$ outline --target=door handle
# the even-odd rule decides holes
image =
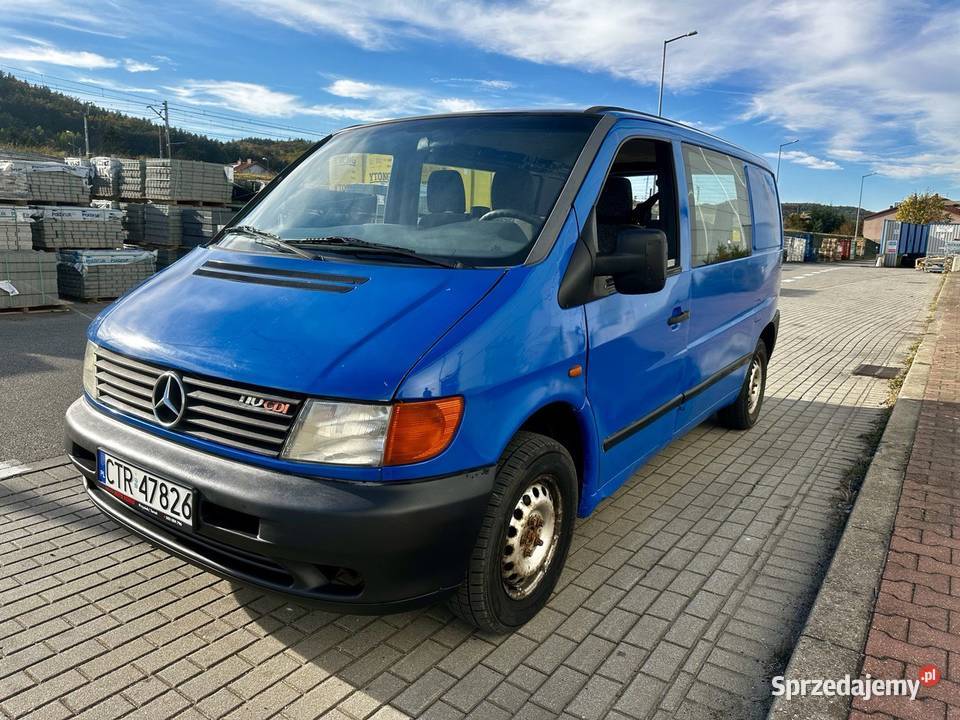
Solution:
[[[690,316],[690,311],[683,311],[673,315],[667,319],[667,323],[671,326],[675,326],[679,324],[688,320]]]

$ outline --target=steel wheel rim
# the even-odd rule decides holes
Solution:
[[[748,410],[752,415],[756,410],[759,404],[762,393],[763,379],[763,368],[758,358],[754,358],[751,364],[748,376]]]
[[[511,599],[518,600],[526,598],[537,589],[551,566],[558,547],[562,522],[562,507],[557,483],[551,475],[541,475],[529,483],[509,515],[501,551],[501,577],[504,590]]]

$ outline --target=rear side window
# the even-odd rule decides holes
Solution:
[[[747,172],[754,216],[754,249],[761,250],[780,248],[782,240],[780,207],[778,202],[774,178],[771,173],[753,165],[747,165]]]
[[[748,256],[752,245],[753,223],[743,161],[705,148],[684,144],[683,149],[690,214],[692,246],[692,266],[695,267]]]

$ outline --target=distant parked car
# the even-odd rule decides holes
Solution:
[[[510,631],[530,620],[549,600],[570,546],[576,516],[586,516],[659,450],[715,413],[726,426],[747,430],[761,413],[768,363],[777,341],[782,232],[775,179],[763,159],[711,136],[666,120],[612,107],[580,112],[497,112],[417,118],[344,129],[313,148],[245,208],[209,247],[200,248],[104,311],[90,327],[84,370],[84,395],[66,413],[66,446],[97,508],[149,541],[216,573],[344,612],[393,612],[448,597],[456,614],[490,632]]]

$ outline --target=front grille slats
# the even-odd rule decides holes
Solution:
[[[106,385],[116,387],[134,395],[142,397],[146,400],[150,400],[152,396],[151,388],[144,385],[128,381],[111,373],[101,369],[97,374],[98,381],[102,381]]]
[[[210,430],[217,431],[228,436],[233,436],[265,443],[270,443],[278,446],[282,444],[285,439],[283,435],[270,437],[268,434],[248,430],[229,425],[212,420],[200,417],[192,417],[185,421],[191,425],[199,426]]]
[[[257,417],[250,417],[219,408],[198,403],[191,403],[190,407],[192,412],[202,415],[242,424],[248,426],[262,428],[267,431],[273,431],[283,434],[288,430],[289,423],[279,423],[273,422]],[[267,417],[272,413],[266,413]],[[189,397],[193,397],[192,393]]]
[[[141,410],[152,415],[152,405],[151,401],[128,393],[123,390],[105,383],[101,383],[99,392],[110,396],[117,400]]]
[[[245,386],[233,385],[216,379],[178,374],[182,382],[186,396],[186,408],[179,423],[169,430],[242,450],[275,457],[279,455],[303,399]],[[153,408],[153,390],[158,378],[169,370],[126,357],[102,348],[96,348],[96,370],[97,392],[100,401],[125,414],[156,424]],[[285,414],[249,404],[251,397],[255,403],[261,400],[289,406]]]

